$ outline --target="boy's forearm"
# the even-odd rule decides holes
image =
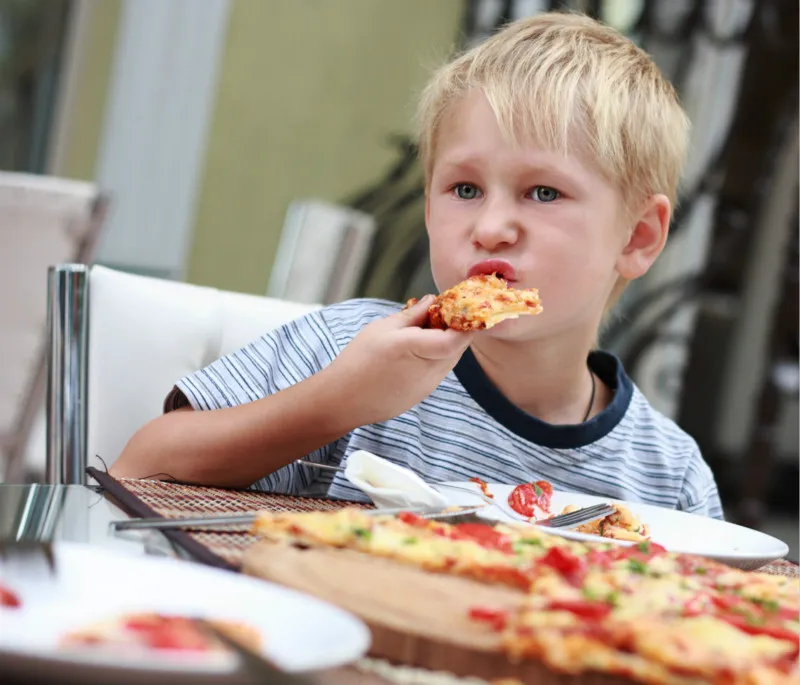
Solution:
[[[116,477],[172,477],[180,481],[227,487],[245,487],[297,459],[338,439],[360,424],[341,409],[341,396],[337,391],[336,382],[323,371],[296,385],[263,399],[240,406],[212,411],[176,411],[157,418],[141,429],[130,441],[110,471]]]

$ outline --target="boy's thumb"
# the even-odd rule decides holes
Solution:
[[[427,320],[428,314],[428,309],[435,299],[433,295],[426,295],[418,301],[410,300],[406,307],[398,315],[403,325],[421,325]]]

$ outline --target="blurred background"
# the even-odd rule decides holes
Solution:
[[[423,220],[423,180],[410,134],[415,98],[431,70],[458,49],[477,43],[506,21],[552,9],[578,9],[610,23],[647,49],[678,88],[694,124],[691,156],[669,246],[651,274],[629,288],[601,344],[619,355],[649,400],[696,438],[716,475],[728,518],[783,538],[798,555],[798,0],[125,0],[0,0],[0,321],[0,472],[8,480],[40,479],[43,463],[23,455],[38,429],[33,418],[41,408],[46,266],[76,260],[155,277],[312,303],[366,296],[400,300],[432,290]]]

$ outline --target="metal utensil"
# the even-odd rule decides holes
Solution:
[[[235,525],[253,525],[258,513],[251,514],[177,518],[171,519],[159,518],[147,518],[112,521],[109,525],[116,530],[166,529],[181,528],[204,528]],[[363,513],[370,516],[384,515],[389,516],[405,512],[414,513],[424,518],[433,518],[441,520],[477,511],[484,505],[469,507],[449,508],[413,508],[405,507],[388,509],[364,509]]]
[[[218,628],[210,621],[200,618],[194,618],[193,623],[202,631],[215,638],[222,643],[239,657],[242,668],[247,675],[251,676],[254,682],[263,685],[313,685],[313,681],[304,676],[283,671],[273,664],[262,654],[252,649],[229,635],[223,630]]]
[[[610,505],[604,503],[582,508],[563,514],[558,515],[551,518],[531,522],[544,527],[565,529],[574,528],[594,520],[605,517],[617,511]]]

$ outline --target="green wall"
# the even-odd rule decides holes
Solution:
[[[394,158],[386,140],[389,133],[410,131],[415,95],[425,82],[429,69],[448,55],[458,36],[463,0],[235,0],[232,10],[198,202],[188,272],[188,281],[239,291],[265,293],[287,205],[298,196],[339,201],[378,178]]]
[[[112,68],[121,9],[121,0],[88,0],[87,24],[83,42],[78,48],[80,63],[70,110],[66,113],[67,119],[65,134],[64,153],[58,168],[52,169],[51,173],[69,178],[84,180],[94,180]]]

